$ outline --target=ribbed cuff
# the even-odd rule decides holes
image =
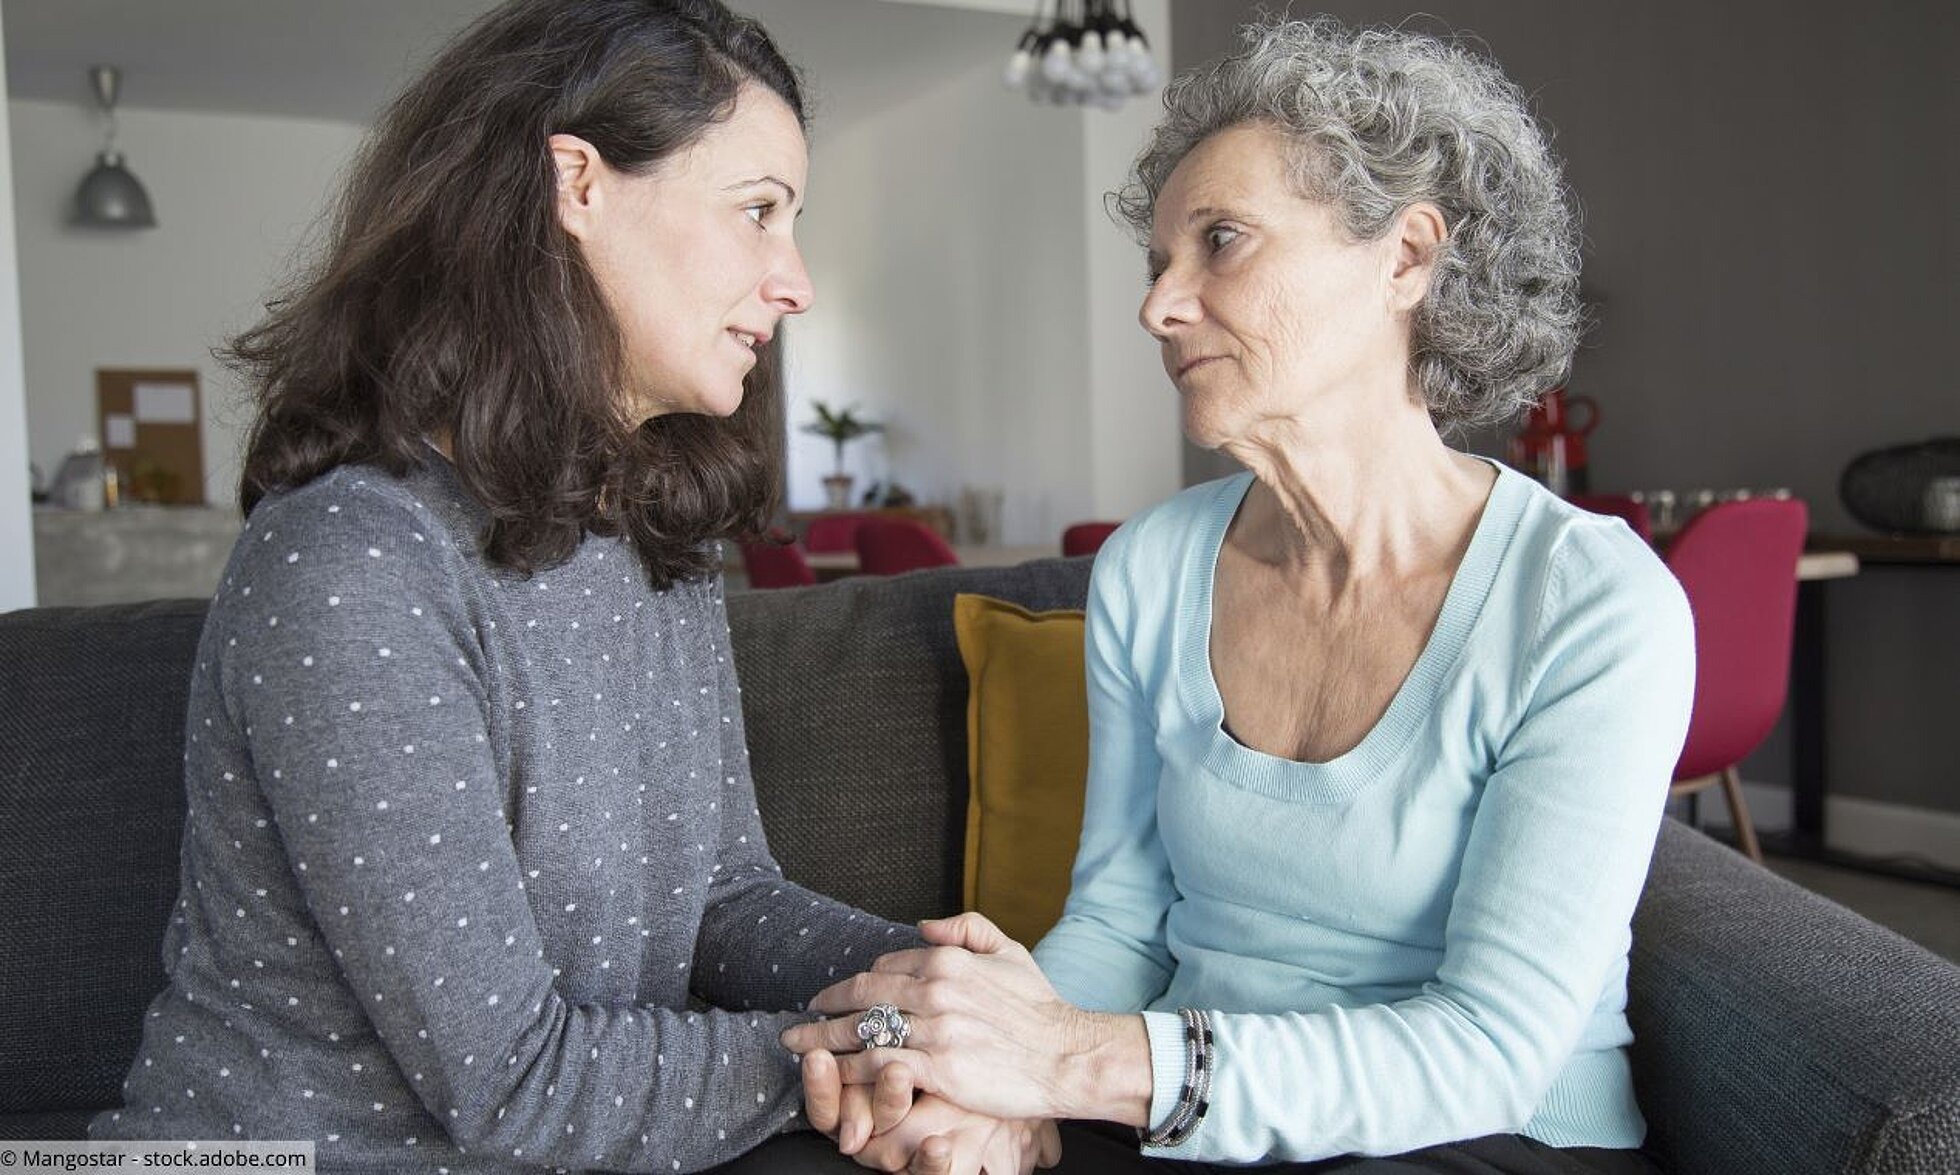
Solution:
[[[1187,1064],[1186,1028],[1177,1012],[1144,1011],[1143,1016],[1149,1041],[1152,1066],[1152,1095],[1147,1129],[1154,1131],[1165,1124],[1176,1107],[1183,1087]]]

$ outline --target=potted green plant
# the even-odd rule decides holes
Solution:
[[[811,401],[816,418],[803,426],[804,433],[824,437],[833,443],[835,455],[835,471],[822,479],[829,509],[849,509],[852,500],[851,495],[855,478],[844,470],[844,454],[847,443],[869,434],[883,431],[885,425],[860,418],[852,406],[834,410],[821,401]]]

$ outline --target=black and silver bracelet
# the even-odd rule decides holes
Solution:
[[[1195,1132],[1208,1110],[1214,1060],[1214,1041],[1208,1013],[1202,1009],[1180,1008],[1179,1014],[1184,1026],[1186,1049],[1185,1073],[1178,1099],[1163,1124],[1155,1130],[1139,1129],[1138,1134],[1142,1144],[1149,1147],[1174,1148],[1184,1143]]]

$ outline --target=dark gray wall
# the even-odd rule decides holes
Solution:
[[[1953,82],[1960,27],[1943,4],[1891,0],[1856,6],[1812,3],[1555,0],[1322,0],[1293,10],[1474,35],[1535,98],[1585,211],[1587,292],[1599,300],[1599,322],[1577,360],[1570,387],[1601,402],[1604,422],[1592,440],[1592,485],[1601,489],[1789,486],[1808,502],[1820,530],[1853,527],[1835,496],[1839,470],[1863,449],[1960,432],[1960,383],[1951,364],[1960,265],[1953,218],[1960,209],[1960,87]],[[1830,587],[1832,792],[1960,812],[1960,779],[1951,765],[1952,730],[1960,712],[1960,569],[1876,569]],[[1173,59],[1179,70],[1231,49],[1235,27],[1268,5],[1236,0],[1173,0]],[[1765,783],[1788,780],[1788,751],[1775,739],[1747,770]],[[1216,458],[1191,451],[1186,476],[1211,476]]]

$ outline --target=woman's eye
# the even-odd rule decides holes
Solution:
[[[1241,235],[1238,229],[1223,225],[1216,225],[1206,230],[1205,239],[1207,244],[1214,252],[1223,248]]]
[[[744,213],[757,225],[761,225],[774,206],[768,203],[763,203],[749,206],[743,209]]]

